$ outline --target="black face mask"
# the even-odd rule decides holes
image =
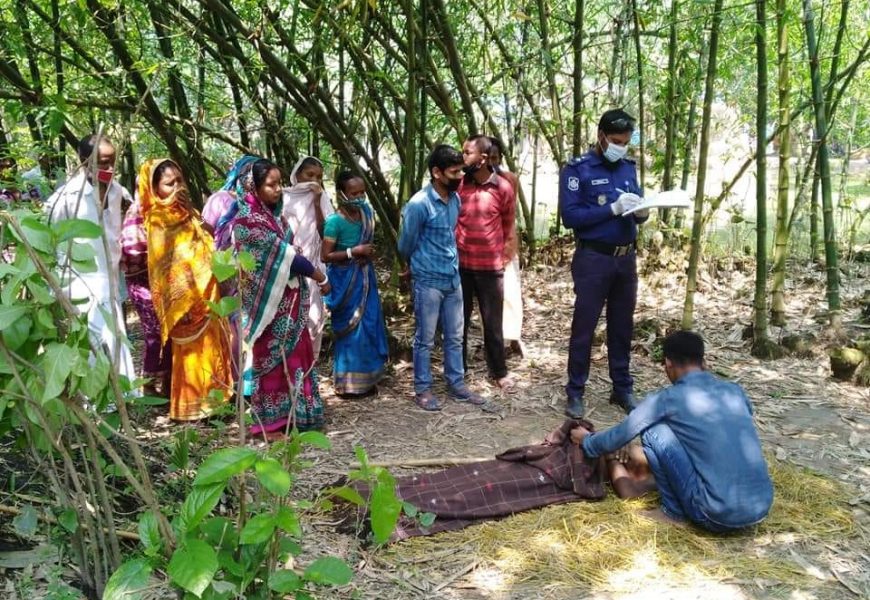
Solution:
[[[457,191],[461,184],[462,180],[460,179],[446,179],[445,186],[449,192],[453,192]]]

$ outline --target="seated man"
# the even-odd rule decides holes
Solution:
[[[679,331],[665,338],[663,349],[666,374],[673,385],[650,395],[619,424],[597,434],[578,428],[572,432],[572,440],[580,444],[586,457],[594,457],[615,451],[640,434],[643,450],[661,497],[661,516],[673,521],[688,521],[714,532],[734,530],[755,524],[764,519],[772,505],[773,489],[752,417],[750,402],[741,388],[736,384],[721,380],[704,369],[704,345],[700,335],[687,331]]]

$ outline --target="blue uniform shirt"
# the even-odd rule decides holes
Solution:
[[[758,522],[769,512],[773,497],[773,489],[758,435],[753,422],[751,404],[740,386],[718,378],[706,370],[686,374],[669,387],[649,395],[619,424],[602,432],[587,435],[582,443],[585,456],[596,457],[618,449],[654,425],[664,423],[670,428],[685,450],[695,469],[700,490],[684,490],[711,521],[727,527],[740,527]]]
[[[458,193],[449,192],[447,202],[443,201],[430,183],[414,195],[403,208],[401,231],[398,243],[398,249],[401,256],[410,262],[412,278],[427,287],[449,292],[460,287],[459,262],[455,234],[455,230],[461,203]]]
[[[636,224],[645,221],[646,217],[641,218],[634,215],[626,217],[614,216],[611,206],[622,193],[616,190],[644,195],[637,182],[636,166],[633,160],[624,158],[612,165],[594,149],[579,157],[573,158],[563,167],[560,177],[559,199],[563,224],[567,229],[574,229],[576,240],[588,240],[617,245],[627,245],[635,240],[637,233]]]

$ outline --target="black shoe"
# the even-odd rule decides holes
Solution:
[[[628,415],[636,406],[634,399],[633,393],[629,392],[625,393],[618,393],[614,391],[610,394],[609,403],[611,404],[617,406],[623,410]]]
[[[571,418],[576,419],[582,418],[585,413],[585,408],[583,399],[579,397],[568,398],[565,410],[565,415]]]

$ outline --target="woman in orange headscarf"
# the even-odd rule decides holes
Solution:
[[[139,171],[139,199],[148,240],[148,271],[154,307],[160,324],[162,341],[172,340],[172,373],[170,397],[170,419],[182,421],[194,420],[207,416],[231,395],[232,384],[228,322],[210,314],[208,302],[219,302],[218,282],[212,274],[211,263],[214,243],[212,237],[202,226],[198,212],[191,205],[188,190],[179,166],[168,158],[147,161]]]

